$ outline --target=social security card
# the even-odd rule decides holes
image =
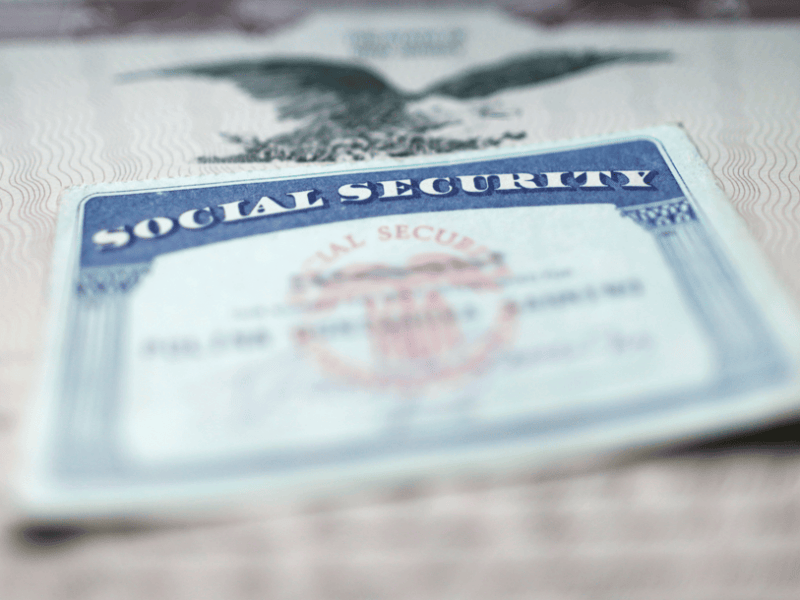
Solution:
[[[39,390],[25,430],[18,486],[27,509],[44,514],[109,513],[234,494],[322,494],[407,478],[526,468],[551,459],[626,448],[752,424],[797,408],[800,337],[792,307],[692,145],[678,126],[551,145],[284,171],[106,185],[73,189],[63,200],[54,256],[48,345]]]

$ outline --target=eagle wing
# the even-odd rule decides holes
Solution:
[[[515,57],[502,62],[470,70],[429,87],[421,96],[442,95],[459,99],[468,99],[483,98],[507,89],[533,85],[565,77],[595,67],[612,63],[654,62],[668,60],[671,54],[665,52],[561,52],[544,52]]]
[[[273,60],[233,61],[216,64],[185,66],[129,76],[125,79],[153,76],[171,77],[186,76],[204,77],[228,80],[254,98],[277,100],[281,118],[299,118],[322,115],[345,127],[368,126],[386,122],[393,114],[404,111],[406,98],[371,70],[355,65],[299,58]]]

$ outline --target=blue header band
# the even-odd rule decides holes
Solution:
[[[655,143],[649,140],[638,140],[551,153],[523,155],[455,164],[439,164],[395,169],[354,171],[280,180],[183,187],[164,190],[96,196],[85,202],[80,265],[86,267],[149,262],[158,255],[207,244],[281,230],[377,216],[470,209],[604,203],[622,208],[666,200],[683,194]],[[456,184],[459,176],[524,173],[565,172],[563,187],[547,188],[538,174],[539,189],[498,190],[496,183],[483,193],[467,193]],[[225,212],[220,205],[241,202],[236,214],[246,215],[255,208],[260,198],[267,196],[287,208],[295,207],[292,193],[315,190],[310,196],[311,208],[225,222]],[[100,246],[91,239],[100,230],[120,230],[124,227],[131,241],[120,247]],[[374,192],[371,200],[342,202],[339,190],[345,184],[364,184]],[[412,180],[412,192],[401,185],[399,191],[405,195],[381,199],[376,188],[377,181]],[[171,229],[160,235],[156,223],[149,225],[152,239],[142,239],[129,233],[134,225],[158,217]],[[650,172],[647,186],[624,187],[627,181],[621,170]],[[603,186],[589,187],[577,172],[612,171],[612,177],[603,176]],[[178,226],[178,216],[193,209],[201,210],[194,216],[195,230]],[[433,185],[436,194],[420,194],[418,187],[420,182],[432,178],[442,178]],[[138,231],[147,233],[147,223]],[[453,178],[453,186],[448,185],[447,178]]]

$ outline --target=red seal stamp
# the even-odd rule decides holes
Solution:
[[[311,357],[328,376],[338,382],[372,390],[387,389],[413,393],[440,386],[460,386],[487,369],[499,351],[513,340],[517,314],[516,305],[504,299],[504,283],[510,275],[502,255],[484,249],[470,255],[452,248],[431,248],[435,241],[408,240],[396,261],[365,261],[370,254],[368,244],[356,242],[348,235],[351,251],[345,252],[346,244],[330,244],[342,250],[331,268],[311,269],[295,278],[289,302],[301,310],[302,322],[294,331],[295,340],[302,352]]]

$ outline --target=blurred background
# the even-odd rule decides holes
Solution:
[[[239,30],[256,35],[281,26],[307,12],[317,9],[343,7],[358,9],[382,7],[443,7],[486,6],[485,2],[464,0],[460,2],[433,1],[423,2],[356,1],[332,0],[325,2],[292,2],[288,0],[209,0],[193,2],[176,2],[156,0],[102,0],[94,1],[48,0],[0,0],[0,36],[8,38],[105,35],[120,33],[194,32],[216,30]],[[660,2],[645,0],[508,0],[492,4],[524,19],[551,26],[572,22],[670,21],[703,20],[762,20],[794,18],[800,15],[800,5],[794,0],[667,0]]]

